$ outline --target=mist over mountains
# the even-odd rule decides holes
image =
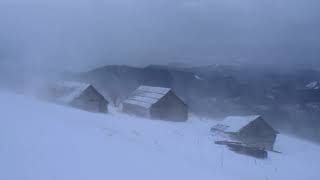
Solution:
[[[83,73],[68,73],[64,75],[67,79],[72,80],[83,81],[91,83],[111,101],[117,105],[139,86],[144,85],[167,87],[172,88],[189,106],[191,112],[202,116],[214,118],[223,118],[229,115],[239,115],[262,114],[272,124],[283,131],[320,142],[320,134],[319,130],[320,124],[318,120],[320,116],[320,88],[316,89],[320,76],[320,71],[309,69],[299,69],[283,71],[259,68],[223,65],[219,65],[192,67],[181,67],[157,65],[150,65],[143,68],[112,65],[114,66],[106,66]]]
[[[320,0],[103,0],[0,0],[0,97],[1,101],[0,136],[0,170],[0,180],[101,179],[162,179],[219,179],[228,180],[239,179],[254,180],[319,179],[320,117]]]
[[[204,117],[221,119],[230,115],[243,115],[260,114],[264,116],[267,121],[283,132],[290,133],[313,141],[320,142],[319,122],[320,114],[320,71],[316,69],[304,68],[287,69],[282,68],[249,66],[229,65],[190,66],[179,63],[175,63],[168,65],[151,65],[144,67],[138,67],[119,65],[112,65],[104,66],[84,72],[71,72],[63,73],[59,75],[44,71],[34,72],[21,69],[18,72],[3,68],[1,71],[1,87],[21,93],[36,93],[36,89],[43,83],[58,79],[63,79],[86,82],[93,84],[98,90],[114,104],[119,105],[131,93],[140,85],[145,85],[167,87],[172,88],[180,98],[184,100],[190,107],[190,112]]]
[[[124,98],[140,84],[171,87],[190,105],[192,112],[206,116],[222,117],[229,114],[243,114],[257,113],[265,115],[272,123],[279,127],[309,138],[320,137],[318,128],[318,89],[306,89],[307,85],[319,81],[320,36],[318,34],[320,27],[319,1],[315,0],[302,1],[296,0],[178,0],[141,0],[137,1],[125,0],[49,0],[45,1],[37,0],[0,0],[0,73],[1,87],[8,87],[19,92],[34,88],[39,82],[56,78],[56,72],[89,72],[68,74],[68,78],[91,82],[103,91],[106,96]],[[179,62],[168,65],[147,65],[152,64],[167,64],[171,62]],[[106,64],[119,64],[123,66],[116,65],[101,67]],[[208,64],[226,64],[208,66]]]

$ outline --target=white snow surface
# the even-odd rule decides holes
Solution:
[[[248,156],[236,154],[228,150],[223,146],[215,145],[209,129],[218,122],[215,121],[193,117],[186,123],[177,123],[137,118],[115,112],[107,115],[90,113],[62,106],[47,104],[28,97],[4,93],[0,93],[1,106],[0,111],[1,115],[0,124],[0,179],[7,180],[104,180],[108,179],[117,180],[177,180],[181,179],[188,180],[202,179],[232,180],[300,180],[305,179],[316,180],[320,178],[319,164],[320,160],[320,147],[309,142],[291,137],[280,135],[275,148],[283,153],[270,153],[268,160],[258,160]]]
[[[168,93],[171,89],[169,88],[158,87],[146,86],[140,86],[130,95],[128,99],[124,101],[124,103],[136,105],[146,108],[150,108],[152,105],[156,103]]]
[[[147,92],[151,92],[160,94],[164,94],[163,95],[167,93],[171,90],[170,88],[160,87],[146,86],[142,85],[144,86],[140,86],[138,89],[138,90]]]
[[[222,130],[222,131],[231,132],[238,132],[243,128],[249,124],[253,121],[259,118],[261,116],[257,115],[253,115],[249,116],[230,116],[225,118],[222,122],[218,123],[215,127]]]

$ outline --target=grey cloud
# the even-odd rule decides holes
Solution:
[[[81,70],[104,64],[119,64],[142,65],[153,63],[167,63],[173,61],[179,61],[196,64],[229,63],[235,61],[243,61],[254,64],[277,62],[283,64],[303,63],[313,65],[319,65],[320,39],[318,35],[320,28],[320,14],[317,8],[320,2],[313,0],[304,1],[294,0],[107,0],[28,0],[0,0],[0,56],[2,65],[6,62],[11,62],[18,65],[42,68]]]

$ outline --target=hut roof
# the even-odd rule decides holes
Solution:
[[[251,116],[230,116],[226,118],[220,123],[214,126],[213,129],[214,129],[226,132],[234,133],[238,132],[243,128],[250,124],[252,122],[256,120],[262,116],[257,115],[253,115]]]
[[[56,94],[58,103],[59,102],[68,104],[69,103],[70,103],[81,95],[85,90],[91,86],[90,84],[77,82],[62,81],[55,83],[54,87]]]
[[[167,94],[172,90],[169,88],[157,87],[145,86],[141,86],[133,92],[129,97],[128,99],[124,101],[124,103],[136,105],[146,108],[150,108],[152,105],[156,103]]]
[[[306,89],[312,89],[316,90],[320,89],[320,81],[314,81],[306,85]]]

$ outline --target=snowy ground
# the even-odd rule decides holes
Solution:
[[[26,97],[4,93],[0,93],[0,112],[1,116],[0,123],[0,180],[105,180],[109,179],[116,180],[130,179],[135,180],[177,180],[181,179],[188,180],[202,179],[233,180],[278,180],[295,179],[299,180],[306,179],[315,180],[320,179],[320,147],[309,142],[280,135],[276,147],[283,154],[271,153],[267,160],[257,160],[251,157],[233,153],[222,146],[215,145],[209,131],[210,127],[216,123],[211,120],[198,119],[194,117],[186,123],[176,123],[136,118],[114,112],[108,115],[88,113],[70,108],[45,103]]]

